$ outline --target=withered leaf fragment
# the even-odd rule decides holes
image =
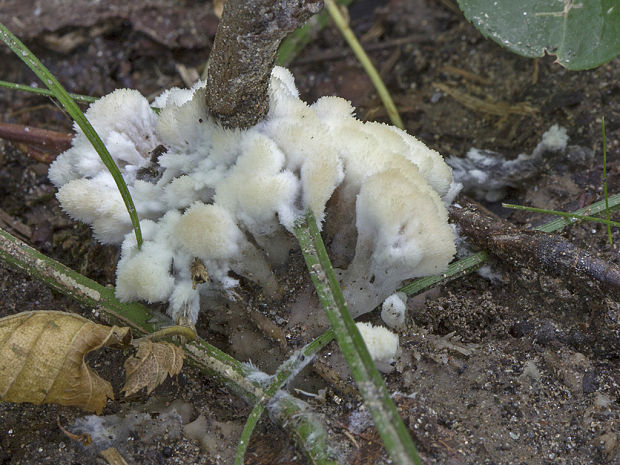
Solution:
[[[153,342],[149,339],[144,338],[134,342],[137,346],[137,353],[126,360],[124,365],[126,372],[126,380],[122,390],[127,397],[146,387],[148,395],[169,376],[174,376],[180,373],[185,355],[183,349],[171,343],[165,342]]]
[[[108,398],[114,397],[111,384],[97,375],[85,362],[84,358],[87,353],[105,346],[124,346],[130,342],[131,336],[129,328],[110,327],[94,323],[78,315],[54,311],[38,311],[21,313],[0,319],[0,400],[19,403],[28,402],[36,404],[51,403],[79,407],[85,410],[100,413],[104,407]]]

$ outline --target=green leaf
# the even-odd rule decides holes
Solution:
[[[593,68],[612,59],[620,53],[620,3],[615,0],[457,0],[467,19],[486,36],[514,52],[529,57],[540,57],[546,53],[556,55],[559,63],[568,69],[577,70]]]

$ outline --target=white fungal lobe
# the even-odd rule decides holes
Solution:
[[[71,148],[58,157],[50,169],[50,178],[59,188],[58,198],[67,214],[92,226],[95,235],[102,243],[123,243],[117,274],[117,296],[123,300],[169,301],[169,313],[177,320],[182,317],[195,321],[199,310],[199,294],[228,293],[238,282],[232,275],[242,276],[261,285],[268,295],[276,295],[278,286],[270,266],[286,262],[291,247],[293,226],[307,208],[312,208],[321,229],[326,223],[333,252],[342,257],[339,273],[353,315],[367,312],[386,298],[404,279],[443,271],[454,253],[454,239],[444,202],[450,203],[456,191],[450,169],[439,154],[403,131],[380,123],[364,123],[353,117],[354,108],[344,99],[325,96],[310,106],[299,99],[292,75],[285,68],[274,68],[269,88],[270,110],[264,121],[245,131],[225,129],[212,120],[204,104],[204,82],[189,89],[169,89],[151,103],[160,110],[158,115],[137,91],[119,89],[92,104],[86,114],[120,168],[134,200],[143,232],[144,246],[138,251],[128,215],[112,178],[79,127]],[[210,279],[193,289],[190,268],[196,257],[203,263]]]
[[[381,318],[386,325],[391,328],[397,328],[403,326],[406,318],[407,296],[403,292],[398,292],[391,295],[384,301],[382,305]]]
[[[393,368],[391,364],[394,362],[399,350],[399,336],[386,328],[381,326],[375,326],[370,323],[356,323],[357,328],[361,335],[373,361],[379,370],[386,373],[392,371]]]

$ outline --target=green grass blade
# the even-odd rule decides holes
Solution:
[[[605,224],[609,229],[611,226],[620,227],[620,222],[612,221],[612,220],[595,217],[587,215],[582,215],[573,213],[540,208],[534,207],[502,203],[502,207],[512,209],[537,213],[549,214],[552,215],[559,216],[575,220],[575,221],[580,220]],[[608,215],[609,213],[608,199],[605,198],[606,206],[605,210]]]
[[[100,156],[102,161],[113,177],[125,204],[132,223],[138,246],[142,245],[142,237],[137,213],[132,199],[126,184],[119,170],[107,149],[94,129],[88,121],[76,103],[58,81],[28,48],[0,22],[0,38],[41,80],[50,90],[82,130]]]
[[[419,278],[406,285],[398,291],[410,295],[416,294],[430,288],[439,283],[446,282],[456,277],[464,275],[473,271],[488,259],[488,254],[484,251],[480,251],[450,264],[446,272],[441,274]]]
[[[122,303],[114,296],[114,289],[99,284],[39,252],[0,228],[0,261],[16,271],[22,272],[61,293],[71,297],[84,306],[98,310],[93,314],[107,323],[131,327],[134,335],[147,335],[166,327],[172,322],[162,314],[136,302]],[[247,379],[249,372],[247,365],[243,364],[219,349],[199,338],[185,345],[188,362],[210,375],[249,402],[257,402],[264,394],[264,387],[258,381]],[[317,457],[321,457],[322,451],[307,449],[308,438],[320,436],[327,437],[325,430],[319,422],[309,422],[299,401],[285,392],[279,400],[280,411],[275,413],[274,420],[293,437],[301,450],[309,459],[310,463],[320,463]],[[332,333],[328,332],[307,346],[305,353],[317,350],[331,340]]]
[[[275,63],[280,66],[288,66],[299,53],[313,40],[315,34],[327,25],[327,15],[324,11],[309,19],[307,23],[290,34],[281,44],[278,50],[278,55]]]
[[[265,391],[259,402],[256,403],[245,424],[238,445],[235,457],[234,465],[243,465],[245,454],[253,432],[257,423],[265,409],[266,404],[284,385],[290,381],[291,377],[299,372],[301,366],[306,363],[307,358],[311,357],[333,340],[334,335],[332,330],[330,330],[317,338],[300,351],[296,352],[279,367],[272,382]],[[312,450],[313,463],[328,465],[334,465],[338,463],[328,457],[327,442],[325,438],[319,438],[315,437],[312,441],[305,441]],[[303,354],[303,357],[299,357],[299,353]]]
[[[339,345],[343,353],[367,407],[373,418],[376,427],[390,456],[395,463],[422,465],[416,449],[379,373],[373,363],[361,336],[347,308],[335,274],[330,262],[313,214],[309,210],[304,219],[295,224],[295,233],[320,301],[327,315]]]
[[[84,306],[106,312],[113,316],[115,324],[128,325],[132,327],[132,331],[137,334],[145,334],[157,330],[161,314],[157,313],[137,302],[121,303],[115,296],[114,289],[100,284],[82,275],[59,262],[48,257],[0,228],[0,262],[5,264],[14,269],[42,282],[56,291],[71,297]]]
[[[38,88],[6,81],[0,80],[0,87],[1,87],[13,90],[22,91],[51,97],[55,97],[55,93],[47,89]],[[68,95],[74,100],[83,103],[91,103],[95,102],[99,98],[79,94],[69,93]]]
[[[374,85],[385,107],[389,117],[393,124],[399,128],[404,129],[404,124],[392,99],[384,83],[376,69],[339,10],[334,0],[325,0],[325,5],[331,17],[358,59]]]
[[[603,200],[597,202],[591,205],[570,213],[578,215],[595,215],[607,210],[613,210],[620,207],[620,194],[616,194],[608,197],[607,201]],[[576,221],[572,219],[559,218],[557,219],[534,228],[533,229],[545,232],[553,232],[562,229],[562,228],[575,222]]]

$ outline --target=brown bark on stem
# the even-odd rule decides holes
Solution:
[[[258,123],[266,114],[268,110],[267,92],[270,75],[276,59],[279,44],[286,35],[302,25],[312,15],[320,11],[323,5],[323,0],[227,0],[218,29],[209,62],[206,104],[212,114],[224,127],[245,129]]]

